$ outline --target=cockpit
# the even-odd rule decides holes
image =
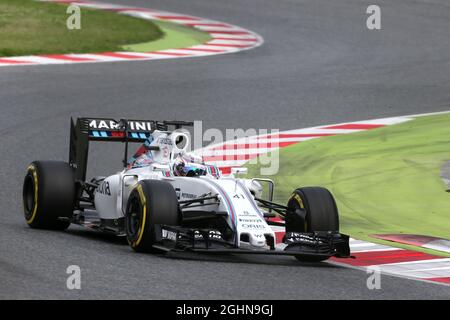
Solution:
[[[182,132],[175,132],[169,133],[155,130],[137,150],[135,154],[128,160],[128,168],[138,168],[150,166],[153,164],[163,165],[167,165],[168,170],[175,176],[185,176],[189,177],[202,176],[212,172],[220,172],[211,168],[205,164],[202,157],[193,153],[187,151],[190,146],[190,139],[188,133]]]

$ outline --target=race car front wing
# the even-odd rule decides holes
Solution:
[[[287,255],[302,257],[318,257],[327,258],[331,257],[346,258],[351,257],[349,243],[349,236],[338,232],[330,231],[320,231],[308,233],[292,232],[287,232],[284,237],[282,246],[275,246],[274,239],[268,238],[267,242],[268,246],[264,248],[236,246],[234,236],[227,236],[218,230],[177,227],[162,225],[155,225],[155,233],[157,237],[154,248],[165,251],[180,252],[190,251],[191,252],[225,254],[223,253],[252,254]]]

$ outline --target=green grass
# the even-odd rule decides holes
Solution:
[[[184,48],[204,43],[212,39],[212,37],[207,33],[194,28],[182,26],[183,25],[160,21],[153,21],[153,23],[159,27],[163,32],[164,36],[154,41],[147,42],[123,46],[123,49],[127,51],[143,52],[147,52],[168,49],[173,49]]]
[[[111,51],[122,51],[126,46],[129,50],[148,51],[166,49],[191,45],[207,41],[209,36],[203,32],[186,27],[173,26],[169,23],[153,22],[111,12],[81,8],[81,30],[67,30],[66,21],[69,16],[66,12],[67,6],[55,4],[38,2],[31,0],[0,0],[0,56],[12,56],[59,53],[89,53]],[[128,47],[127,44],[141,44]]]
[[[440,169],[444,162],[450,158],[450,114],[421,117],[405,123],[358,133],[323,138],[304,142],[280,150],[280,169],[278,174],[273,177],[276,183],[276,200],[284,203],[295,187],[317,185],[324,186],[330,189],[336,198],[341,218],[341,231],[357,238],[384,243],[388,243],[370,237],[371,233],[408,233],[450,238],[450,194],[445,192],[447,188],[440,177]],[[260,171],[258,165],[249,165],[249,175],[258,176]],[[411,246],[400,246],[407,248]]]

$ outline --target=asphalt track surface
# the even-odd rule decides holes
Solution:
[[[450,287],[398,278],[382,276],[382,290],[368,290],[366,286],[367,275],[362,271],[323,264],[300,264],[290,257],[170,257],[136,254],[122,241],[75,227],[64,233],[32,230],[26,226],[22,215],[21,194],[22,177],[28,164],[33,159],[67,159],[69,116],[98,116],[140,118],[203,120],[203,128],[268,128],[291,129],[324,124],[444,110],[449,109],[450,55],[450,5],[445,1],[376,1],[382,7],[382,31],[368,31],[365,26],[366,1],[212,0],[158,0],[152,1],[126,0],[127,4],[189,14],[236,24],[261,34],[266,41],[262,47],[241,53],[201,58],[154,61],[69,65],[8,67],[0,68],[0,146],[1,212],[0,235],[0,298],[35,298],[202,299],[230,299],[253,298],[294,299],[312,298],[335,299],[410,299],[450,298]],[[110,145],[102,145],[92,163],[92,173],[109,173],[120,169],[120,161]],[[82,290],[66,290],[66,267],[72,264],[80,265],[82,272]]]

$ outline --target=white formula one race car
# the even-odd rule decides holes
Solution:
[[[69,162],[57,161],[34,161],[28,167],[23,186],[23,198],[25,218],[28,225],[33,228],[64,230],[72,223],[121,236],[126,236],[131,247],[138,252],[173,251],[187,251],[217,253],[245,253],[291,255],[302,261],[321,261],[333,256],[344,258],[350,257],[349,237],[339,233],[339,220],[337,208],[332,193],[321,187],[296,188],[286,206],[273,202],[273,183],[266,179],[240,179],[237,174],[241,169],[235,168],[231,175],[223,177],[217,167],[203,163],[202,158],[186,151],[190,143],[190,135],[181,127],[192,126],[191,122],[142,120],[123,120],[80,118],[75,121],[71,120]],[[122,171],[106,177],[95,177],[86,182],[89,141],[112,141],[125,143],[124,167]],[[281,244],[277,244],[276,235],[270,225],[283,226],[286,231]],[[134,156],[128,159],[129,142],[143,143]],[[261,199],[264,184],[269,186],[269,199]],[[277,215],[283,220],[273,221]]]

